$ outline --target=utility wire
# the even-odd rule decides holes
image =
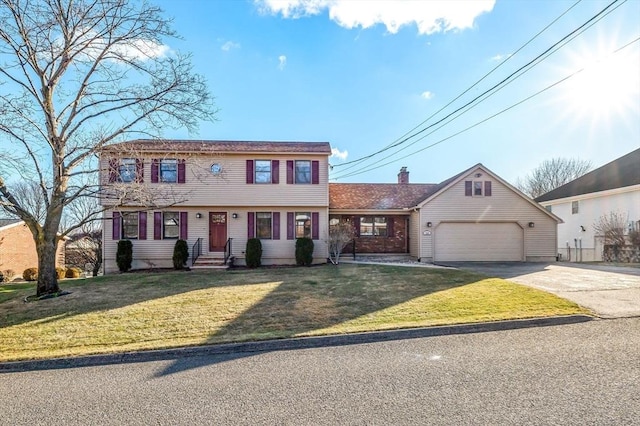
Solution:
[[[348,177],[361,174],[393,163],[419,153],[442,143],[470,130],[485,122],[494,118],[512,109],[554,87],[577,75],[589,67],[583,67],[550,85],[527,97],[473,124],[453,134],[439,140],[429,145],[404,156],[387,162],[376,167],[343,175],[342,177]],[[609,54],[607,58],[640,41],[640,36],[620,47]],[[428,135],[424,135],[419,140],[423,139]]]
[[[497,85],[477,97],[466,105],[454,111],[442,119],[420,131],[408,138],[403,143],[434,126],[441,124],[428,133],[393,152],[388,156],[346,174],[340,174],[331,179],[338,179],[354,175],[364,170],[368,171],[376,169],[375,165],[387,160],[391,157],[408,148],[439,130],[443,127],[480,104],[496,93],[522,76],[534,67],[590,28],[602,19],[626,2],[626,0],[624,2],[592,21],[585,28],[584,24],[580,27],[578,32],[574,31],[555,44],[526,65],[532,64],[529,68],[525,69],[525,65],[516,71]],[[404,157],[391,161],[391,163],[399,160],[407,157]],[[477,103],[471,105],[471,103],[481,98]],[[501,84],[503,85],[496,89]],[[390,164],[389,162],[384,164]]]
[[[523,66],[509,75],[504,79],[465,104],[434,123],[408,136],[403,138],[372,154],[346,163],[332,166],[337,167],[364,161],[374,156],[387,151],[390,149],[403,144],[412,138],[441,123],[457,113],[463,110],[479,100],[480,100],[488,94],[506,85],[509,80],[514,79],[523,74],[523,70],[536,65],[540,62],[539,60],[560,44],[593,22],[594,23],[613,11],[626,2],[627,0],[622,1],[620,5],[608,12],[607,11],[615,4],[622,0],[615,0],[577,28],[572,31],[550,47]],[[437,113],[436,113],[420,124],[422,125]],[[346,176],[339,176],[334,179],[345,177]],[[469,87],[463,94],[469,91]],[[454,99],[458,99],[462,94]],[[446,105],[451,105],[452,101]],[[420,127],[420,125],[414,128]]]

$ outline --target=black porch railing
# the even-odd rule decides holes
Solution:
[[[194,244],[191,251],[192,255],[192,265],[195,263],[198,258],[202,253],[202,238],[198,238]]]
[[[224,252],[224,264],[226,265],[229,259],[230,257],[231,259],[232,247],[232,238],[229,238],[226,243],[225,245]]]

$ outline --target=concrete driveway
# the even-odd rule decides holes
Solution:
[[[474,262],[446,263],[446,265],[477,272],[494,277],[504,278],[519,283],[550,292],[564,298],[575,302],[582,306],[590,309],[603,318],[615,318],[640,316],[640,268],[569,263],[496,263]]]

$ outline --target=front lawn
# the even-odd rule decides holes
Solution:
[[[308,268],[263,268],[251,270],[132,273],[61,282],[61,288],[73,294],[26,304],[22,299],[35,292],[35,284],[0,284],[0,361],[116,352],[290,337],[348,333],[402,328],[589,313],[575,304],[547,293],[506,281],[463,271],[394,266],[345,264],[338,267],[327,265]]]

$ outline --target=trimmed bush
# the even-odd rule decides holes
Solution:
[[[55,267],[57,279],[64,279],[66,275],[66,272],[65,268],[60,267]]]
[[[178,270],[184,269],[186,265],[187,260],[189,256],[189,252],[188,248],[187,241],[180,239],[176,241],[173,253],[173,264],[175,269]]]
[[[260,239],[252,238],[247,241],[245,255],[245,259],[247,267],[252,268],[256,268],[261,266],[262,248]]]
[[[116,262],[118,267],[121,272],[126,272],[131,269],[133,253],[133,246],[131,240],[119,240],[117,245]]]
[[[6,269],[8,270],[0,271],[0,282],[11,282],[14,278],[16,276],[15,272],[11,269]]]
[[[296,260],[296,264],[300,266],[310,266],[313,260],[313,256],[314,244],[312,239],[305,237],[296,239],[295,254]]]
[[[79,278],[82,274],[82,270],[76,267],[70,267],[66,269],[65,276],[67,278]]]
[[[36,281],[38,277],[38,268],[33,267],[35,268],[28,268],[24,270],[22,275],[24,280],[27,281]]]

